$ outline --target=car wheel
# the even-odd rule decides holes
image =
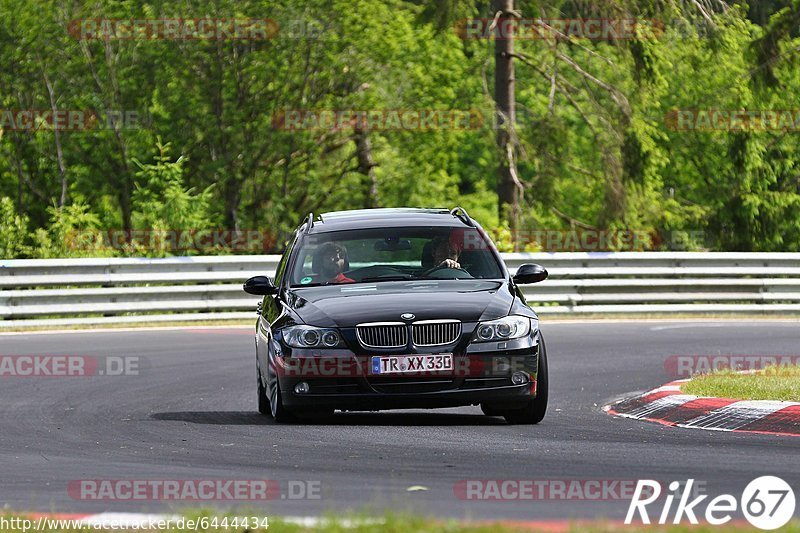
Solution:
[[[540,332],[540,351],[537,369],[537,393],[536,397],[532,399],[522,408],[505,410],[501,413],[509,424],[538,424],[544,417],[547,409],[549,389],[549,381],[546,349],[543,337]]]
[[[282,423],[294,422],[297,418],[283,404],[278,379],[267,369],[267,379],[269,380],[270,390],[269,402],[270,413],[275,422]]]
[[[267,397],[266,390],[264,386],[261,378],[260,371],[257,364],[257,379],[258,401],[258,410],[260,414],[267,415],[271,415],[271,411],[269,401]]]

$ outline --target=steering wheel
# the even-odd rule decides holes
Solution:
[[[445,270],[449,270],[466,274],[466,277],[473,278],[473,277],[466,269],[462,268],[456,268],[445,266],[439,265],[441,266],[434,267],[428,274],[425,278],[431,278],[431,275],[436,272],[440,272]],[[464,276],[456,276],[456,279],[464,279]],[[436,276],[431,279],[443,279],[438,276]]]

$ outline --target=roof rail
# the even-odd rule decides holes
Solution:
[[[307,217],[305,227],[304,234],[308,234],[313,227],[314,222],[313,217],[313,212],[309,212],[308,216]]]
[[[467,212],[463,207],[457,206],[450,210],[450,214],[458,218],[466,224],[471,227],[475,227],[475,223],[470,217]]]

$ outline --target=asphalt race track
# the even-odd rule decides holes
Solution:
[[[250,329],[193,329],[187,330],[0,335],[0,355],[40,355],[139,356],[139,375],[76,377],[0,377],[1,432],[0,438],[0,504],[17,511],[88,513],[106,511],[165,512],[197,503],[154,501],[83,501],[66,490],[71,479],[272,479],[287,487],[290,481],[319,482],[320,499],[276,499],[246,506],[273,515],[309,516],[346,510],[394,510],[473,519],[498,518],[533,520],[581,518],[624,518],[629,500],[557,501],[486,501],[458,499],[453,488],[459,480],[632,480],[650,478],[664,481],[698,479],[712,497],[726,492],[738,496],[749,481],[765,474],[779,475],[800,491],[800,438],[681,429],[612,417],[600,411],[603,404],[631,393],[655,387],[672,379],[664,369],[665,358],[675,354],[800,355],[800,323],[775,321],[542,323],[548,345],[551,381],[551,404],[547,417],[539,426],[509,426],[502,419],[483,416],[478,407],[430,411],[405,411],[362,414],[342,413],[310,425],[276,425],[256,412],[253,340]],[[230,501],[199,504],[228,508]],[[428,488],[408,492],[413,485]]]

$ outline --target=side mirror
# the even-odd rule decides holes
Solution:
[[[270,295],[275,294],[279,291],[273,284],[267,276],[255,276],[250,278],[244,283],[243,288],[244,291],[250,294],[257,295]]]
[[[537,264],[522,264],[517,270],[512,279],[516,284],[528,284],[537,283],[548,278],[548,273],[545,268]]]

